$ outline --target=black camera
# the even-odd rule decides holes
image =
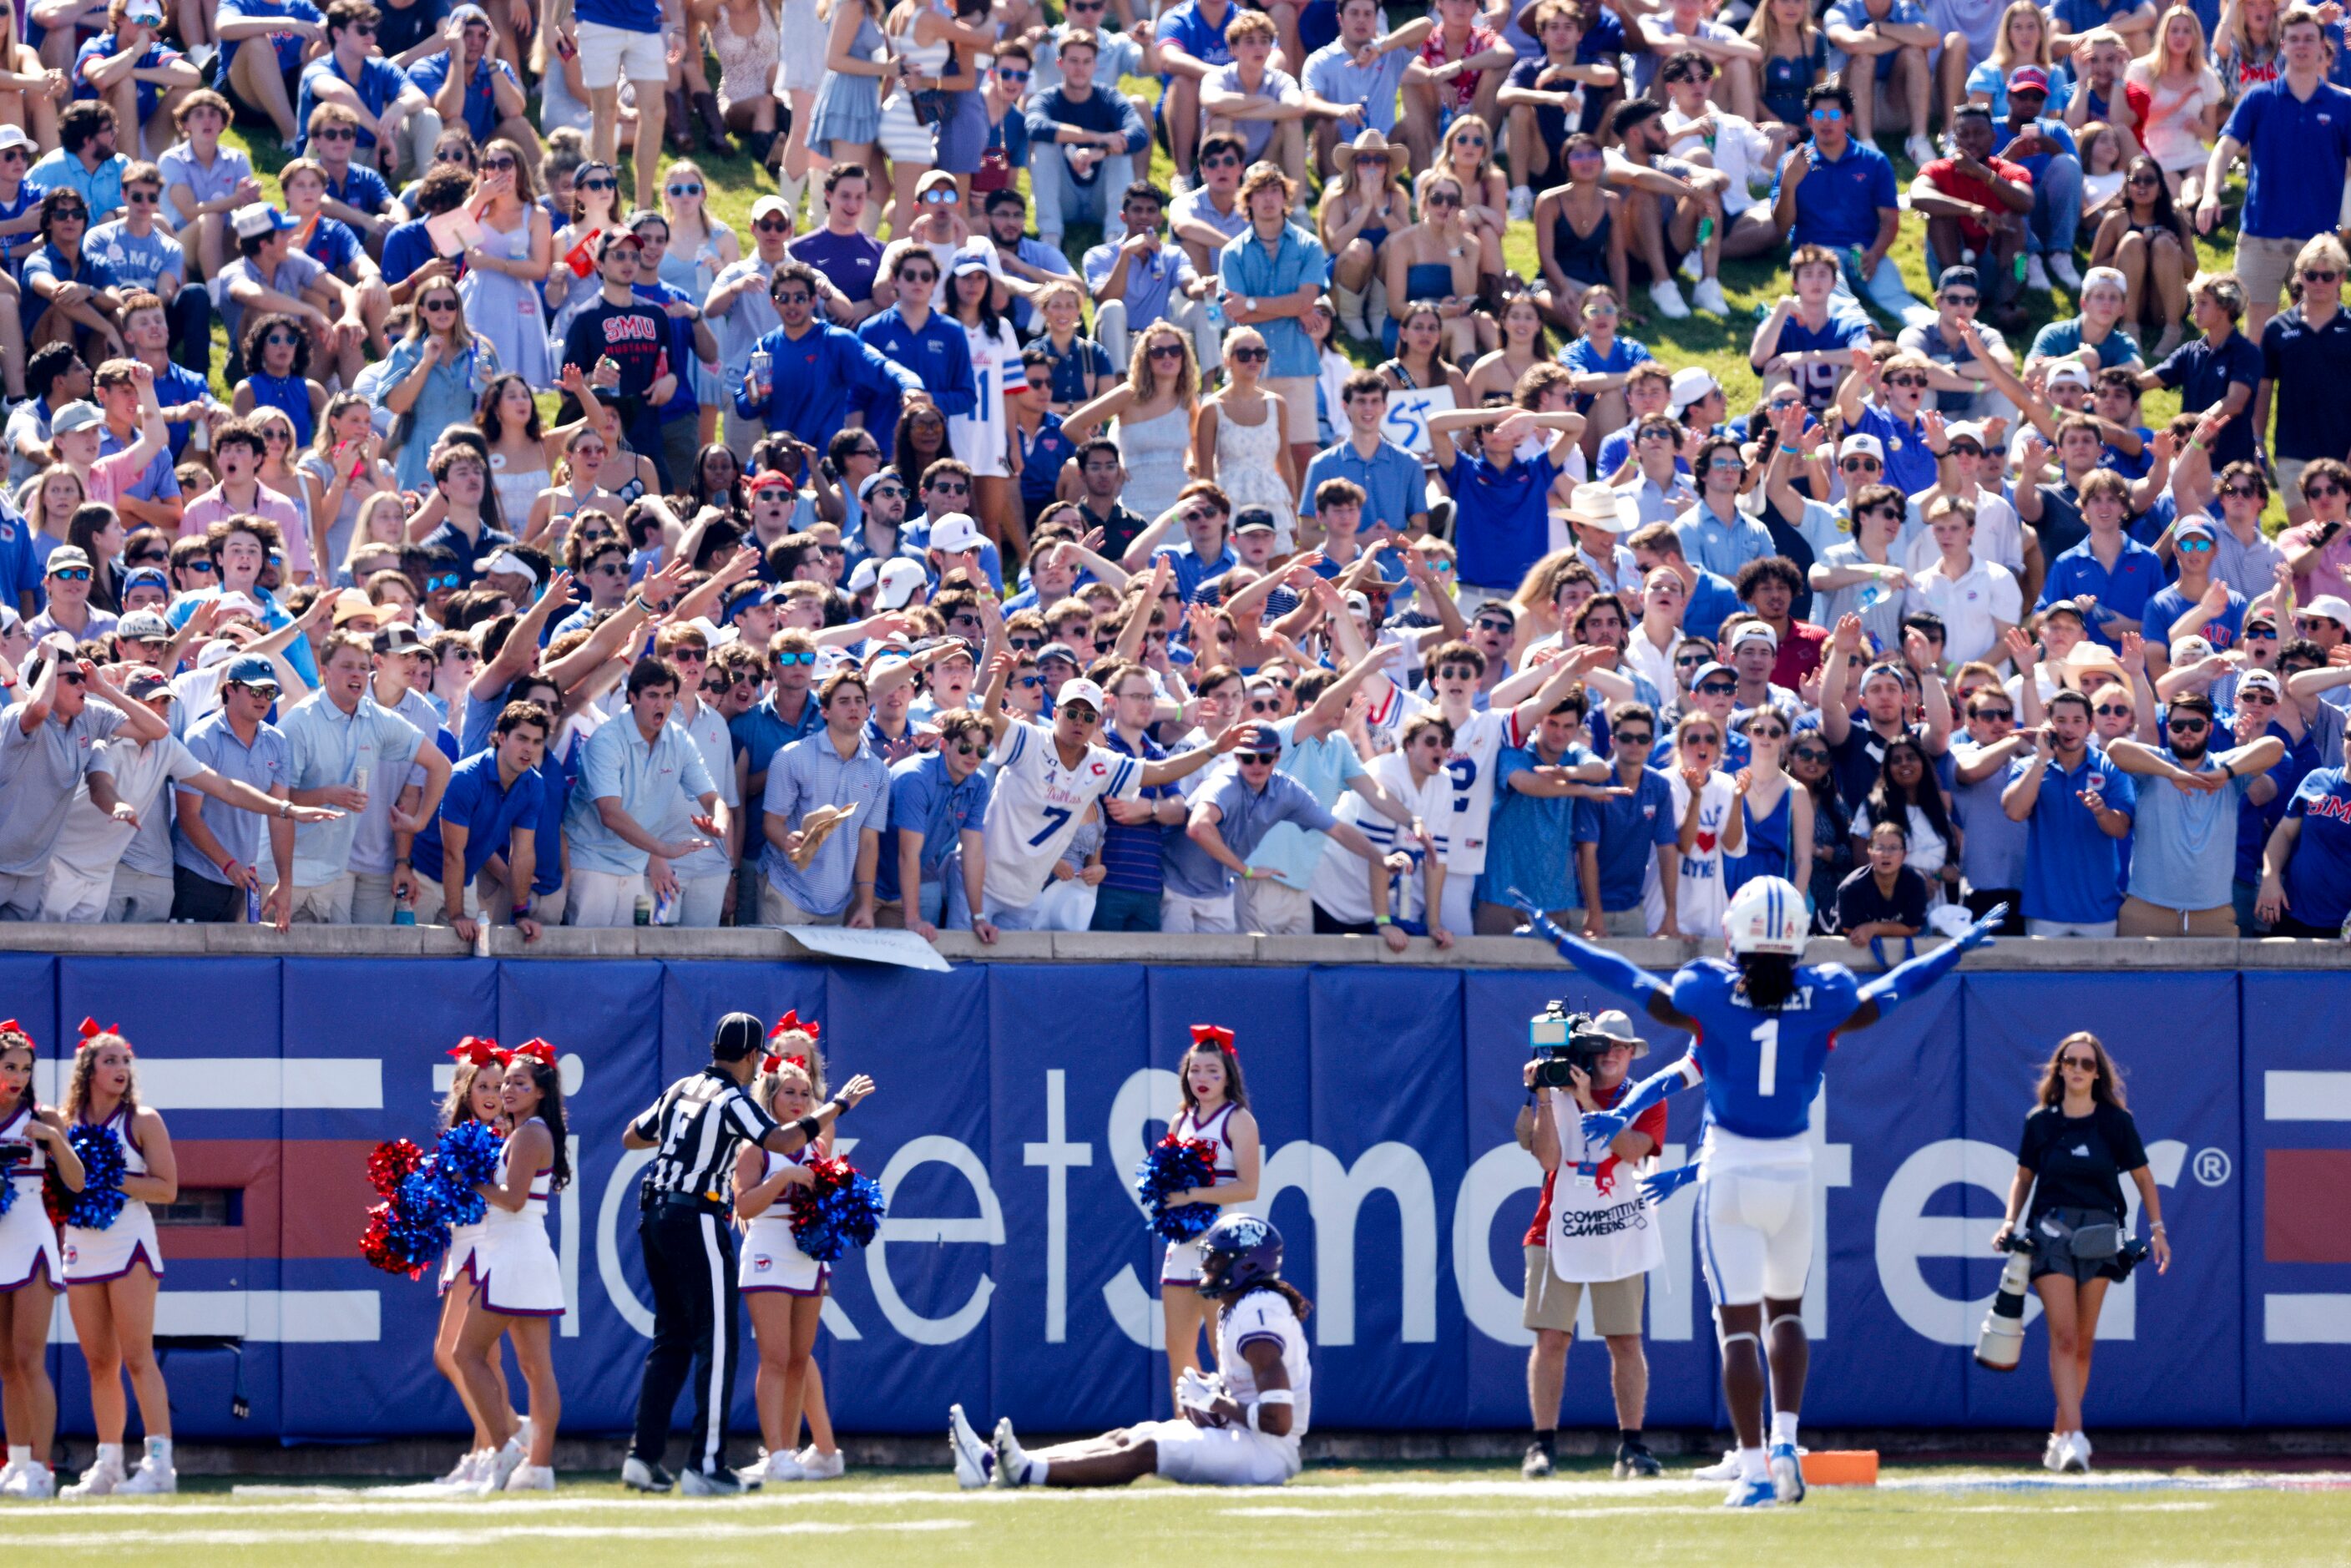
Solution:
[[[1590,1014],[1568,1012],[1561,1000],[1548,1001],[1545,1011],[1530,1021],[1531,1056],[1536,1064],[1533,1080],[1534,1087],[1572,1088],[1571,1068],[1579,1069],[1588,1077],[1597,1076],[1599,1060],[1618,1041],[1596,1030]]]

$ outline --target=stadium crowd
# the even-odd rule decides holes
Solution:
[[[1744,881],[1785,875],[1855,944],[1918,935],[2002,901],[2037,936],[2340,934],[2350,913],[2351,321],[2342,311],[2351,69],[2336,5],[1917,0],[1537,0],[1521,10],[1450,0],[1395,26],[1374,0],[1184,0],[1150,17],[1127,0],[578,0],[578,5],[114,0],[0,16],[0,356],[12,499],[0,512],[0,915],[12,919],[548,925],[740,924],[1366,934],[1390,945],[1515,928],[1514,892],[1592,936],[1709,935]],[[1725,258],[1784,270],[1748,340],[1755,399],[1637,340],[1646,320],[1727,316]],[[691,157],[740,148],[777,173],[737,234]],[[1925,245],[1932,295],[1915,295],[1889,254],[1906,227]],[[229,125],[284,145],[274,202]],[[2199,270],[2198,236],[2235,244],[2231,271]],[[2184,411],[2151,429],[2140,400],[2163,387]],[[2058,288],[2077,311],[2020,338]]]

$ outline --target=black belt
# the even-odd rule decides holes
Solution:
[[[698,1195],[677,1193],[661,1193],[653,1196],[653,1206],[658,1209],[674,1211],[682,1210],[699,1214],[724,1215],[728,1207],[724,1200],[704,1197]]]

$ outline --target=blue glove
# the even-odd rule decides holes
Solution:
[[[1651,1205],[1661,1206],[1684,1186],[1695,1181],[1699,1174],[1698,1165],[1693,1162],[1671,1170],[1661,1172],[1642,1180],[1642,1193]]]
[[[2008,906],[2004,902],[1995,905],[1958,939],[1958,945],[1963,952],[1996,944],[1996,938],[1992,934],[2007,916]]]
[[[1581,1117],[1581,1130],[1588,1146],[1606,1145],[1630,1124],[1631,1116],[1613,1112],[1587,1112]]]

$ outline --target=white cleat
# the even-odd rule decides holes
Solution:
[[[1029,1461],[1019,1443],[1009,1418],[1000,1417],[994,1434],[997,1484],[1003,1487],[1018,1488],[1029,1485]]]
[[[1778,1500],[1782,1503],[1800,1503],[1805,1499],[1806,1489],[1798,1451],[1793,1444],[1773,1444],[1769,1450],[1768,1468]]]
[[[2091,1444],[2085,1432],[2076,1431],[2067,1435],[2067,1448],[2061,1461],[2064,1473],[2087,1476],[2090,1470]]]
[[[65,1489],[62,1495],[68,1500],[75,1500],[112,1496],[123,1484],[126,1479],[119,1459],[105,1459],[95,1462],[74,1482]]]
[[[1693,1479],[1708,1481],[1730,1481],[1740,1477],[1737,1449],[1726,1449],[1722,1458],[1718,1463],[1698,1469],[1692,1473]]]
[[[783,1484],[799,1482],[812,1479],[795,1453],[788,1451],[768,1453],[756,1475],[747,1473],[743,1478],[747,1482],[764,1485],[769,1483]]]
[[[176,1493],[176,1471],[170,1464],[157,1464],[152,1458],[144,1461],[116,1488],[116,1495],[169,1495]]]
[[[54,1473],[47,1466],[36,1463],[19,1471],[17,1490],[11,1490],[4,1494],[8,1500],[50,1500],[56,1497],[57,1489]]]
[[[444,1486],[461,1487],[477,1484],[481,1478],[483,1466],[486,1462],[490,1450],[479,1449],[464,1455],[451,1471],[437,1479],[436,1484]]]
[[[845,1459],[838,1448],[829,1455],[822,1453],[811,1445],[791,1456],[808,1480],[818,1481],[839,1479],[845,1474]]]
[[[540,1467],[525,1464],[516,1468],[502,1490],[509,1493],[535,1492],[552,1493],[556,1490],[555,1473],[551,1467]]]
[[[956,1477],[959,1487],[966,1490],[987,1487],[996,1479],[997,1455],[970,1425],[961,1406],[956,1404],[950,1406],[948,1434]]]
[[[2042,1460],[2043,1469],[2056,1474],[2062,1471],[2069,1448],[2062,1435],[2053,1431],[2048,1437]]]

